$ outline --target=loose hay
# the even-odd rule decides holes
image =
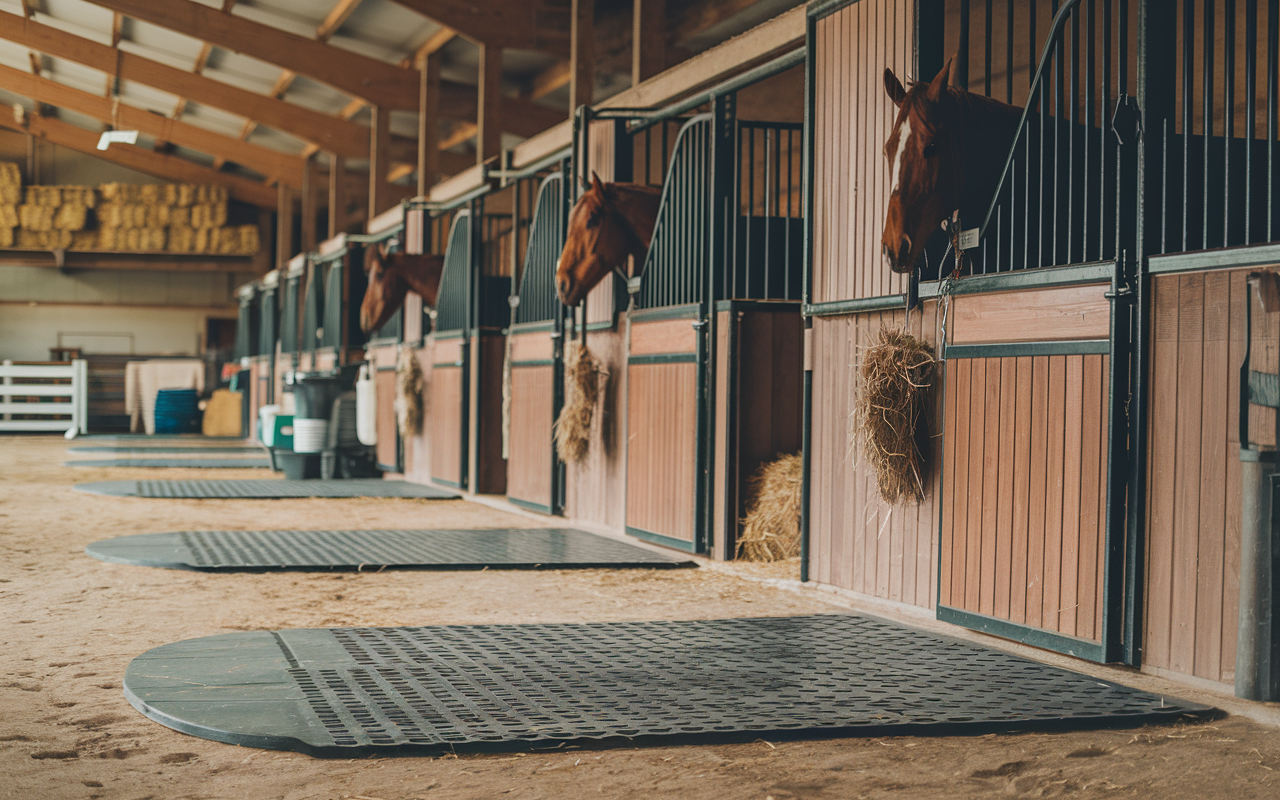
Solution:
[[[860,441],[862,455],[875,470],[881,496],[887,503],[896,504],[909,500],[920,502],[924,496],[924,455],[921,451],[919,432],[933,378],[933,366],[936,361],[932,347],[901,329],[881,328],[878,343],[862,350],[858,376],[859,383],[852,419],[852,435]]]
[[[801,453],[782,456],[772,462],[763,465],[749,481],[749,491],[754,498],[737,541],[736,558],[756,562],[774,562],[796,557],[800,554],[800,522],[803,475]]]
[[[577,342],[571,342],[566,358],[566,401],[555,424],[556,446],[559,458],[568,463],[581,463],[589,452],[590,433],[595,409],[600,395],[602,367],[589,349]]]
[[[423,415],[424,376],[414,348],[404,347],[399,351],[396,368],[396,394],[394,404],[401,433],[405,436],[415,436],[421,432]]]

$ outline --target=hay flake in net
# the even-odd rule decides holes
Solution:
[[[922,500],[924,496],[924,460],[918,435],[933,379],[933,368],[936,361],[932,347],[901,329],[881,328],[878,343],[862,350],[857,372],[858,389],[851,421],[851,435],[860,447],[862,457],[874,468],[881,497],[890,504]]]
[[[585,345],[571,341],[566,356],[566,394],[565,403],[555,424],[555,437],[557,452],[560,459],[568,463],[579,463],[585,459],[589,451],[591,427],[596,406],[600,395],[602,368],[600,363]]]

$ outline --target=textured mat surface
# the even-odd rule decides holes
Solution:
[[[75,490],[95,494],[132,497],[191,499],[238,499],[242,498],[265,499],[328,497],[333,498],[366,497],[445,499],[456,499],[458,495],[431,487],[407,482],[376,479],[338,480],[306,480],[298,481],[267,479],[249,479],[245,480],[129,480],[82,483],[75,486]]]
[[[271,465],[267,457],[249,458],[143,458],[119,458],[109,459],[75,460],[63,462],[63,466],[76,467],[132,467],[151,468],[170,467],[193,468],[267,468]]]
[[[129,434],[87,434],[78,436],[77,440],[91,440],[97,442],[107,442],[118,441],[132,445],[150,442],[169,444],[190,443],[195,444],[224,442],[229,443],[239,442],[248,443],[248,438],[238,436],[232,437],[210,437],[198,433],[178,434],[157,434],[131,433]]]
[[[106,561],[147,566],[217,571],[288,569],[297,570],[411,568],[455,570],[497,568],[519,569],[608,568],[668,568],[695,565],[690,562],[577,529],[538,529],[311,531],[192,531],[125,536],[95,542],[85,549],[88,554]]]
[[[80,446],[68,448],[68,452],[79,453],[140,454],[222,454],[263,453],[265,448],[258,446],[225,445],[221,446],[202,446],[198,445],[180,446],[154,445],[156,446]]]
[[[144,715],[178,730],[223,742],[334,757],[543,748],[566,745],[645,744],[918,733],[984,733],[1001,730],[1128,726],[1211,712],[1203,707],[1134,690],[1004,653],[866,617],[823,614],[803,617],[662,622],[318,629],[234,633],[167,644],[137,657],[126,670],[124,694]]]

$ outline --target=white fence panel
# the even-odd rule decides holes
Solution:
[[[87,361],[78,358],[68,365],[16,365],[7,360],[0,364],[0,431],[67,431],[73,429],[80,433],[87,432]],[[66,379],[71,382],[64,384],[32,384],[23,382],[34,379]],[[67,399],[62,402],[31,402],[12,399],[19,398],[46,397]],[[45,419],[12,419],[13,415],[40,416]],[[69,416],[71,419],[52,419],[58,416]]]

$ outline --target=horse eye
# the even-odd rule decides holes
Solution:
[[[923,155],[926,157],[932,157],[936,153],[937,145],[931,142],[925,145],[923,149]]]
[[[601,216],[599,211],[593,211],[589,216],[586,224],[588,228],[595,228],[600,222]]]

